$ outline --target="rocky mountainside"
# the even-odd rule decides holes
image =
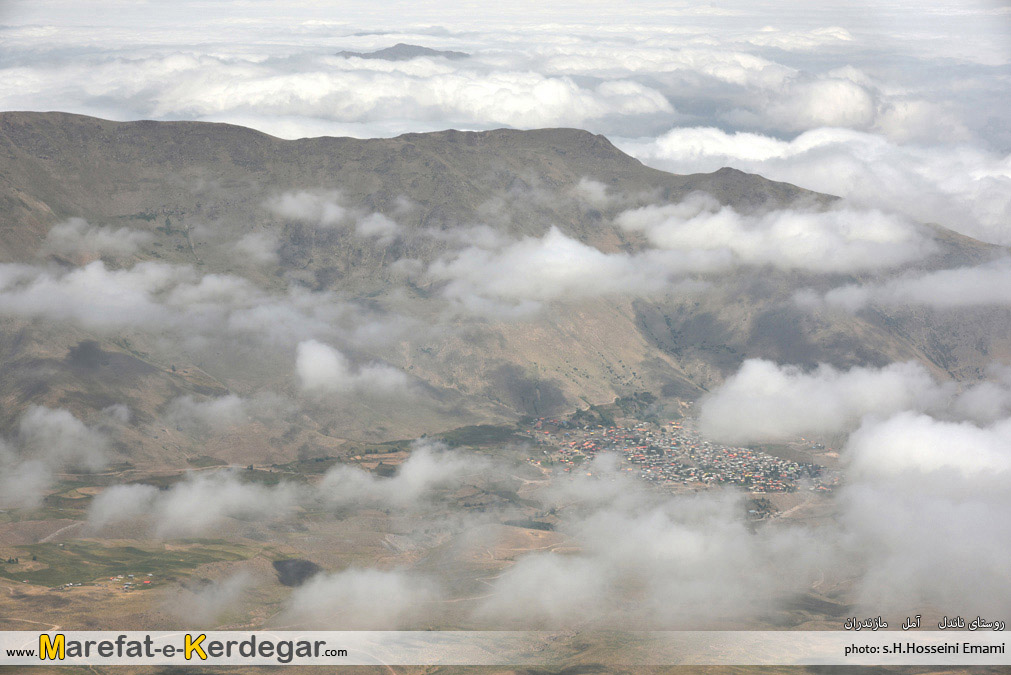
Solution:
[[[481,251],[518,251],[546,237],[603,253],[602,268],[618,258],[636,270],[648,247],[641,233],[617,223],[621,212],[680,202],[701,191],[740,214],[761,214],[783,208],[831,209],[834,198],[726,168],[711,174],[673,175],[646,167],[599,136],[573,129],[409,134],[389,139],[322,138],[283,140],[237,126],[189,122],[113,122],[64,113],[0,113],[0,366],[0,425],[9,430],[31,404],[65,407],[88,420],[120,402],[130,405],[134,421],[122,452],[149,462],[177,462],[199,446],[231,461],[292,458],[296,453],[325,454],[348,442],[404,438],[470,424],[511,420],[526,414],[551,414],[644,391],[667,397],[694,397],[719,382],[750,356],[809,366],[822,361],[842,366],[916,359],[943,377],[973,377],[986,359],[1011,355],[1011,321],[1005,311],[878,309],[849,313],[801,309],[793,299],[799,288],[825,289],[865,278],[870,274],[755,265],[686,273],[683,284],[633,292],[513,293],[508,255]],[[309,390],[299,351],[311,339],[340,349],[347,382],[324,394]],[[927,269],[988,260],[1002,251],[935,227]],[[527,312],[475,308],[471,295],[452,294],[483,262],[493,279],[480,282],[519,308],[531,297],[541,305]],[[222,426],[179,413],[181,399],[204,405],[231,395],[251,403],[242,409],[243,425]],[[362,383],[383,369],[405,373],[408,392],[379,394]],[[458,252],[471,251],[477,263],[462,272]],[[544,264],[564,266],[564,254]]]

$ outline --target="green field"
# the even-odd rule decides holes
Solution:
[[[444,433],[439,436],[448,444],[452,446],[476,446],[503,445],[513,442],[521,443],[529,439],[518,435],[516,426],[490,425],[476,425],[462,427]]]
[[[122,574],[146,575],[150,573],[160,580],[184,576],[197,567],[207,563],[244,560],[257,554],[258,549],[217,540],[192,540],[181,544],[187,548],[168,548],[162,544],[150,546],[108,546],[96,541],[82,541],[36,544],[16,547],[23,564],[33,557],[46,567],[30,571],[18,570],[15,565],[0,564],[0,576],[37,585],[54,586],[69,583],[85,583]]]

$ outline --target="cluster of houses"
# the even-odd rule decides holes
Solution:
[[[553,452],[542,449],[542,457],[531,460],[542,465],[547,461],[568,471],[603,452],[620,453],[627,465],[646,481],[700,488],[712,485],[736,485],[758,494],[796,491],[802,484],[815,491],[830,491],[838,481],[838,476],[816,464],[786,460],[758,450],[726,446],[705,440],[694,430],[691,419],[669,423],[662,428],[642,421],[631,426],[573,425],[570,421],[542,418],[534,421],[530,431],[538,445],[551,447]]]
[[[151,584],[151,579],[146,579],[138,581],[135,581],[135,574],[129,574],[127,575],[118,575],[114,577],[110,577],[110,580],[116,582],[123,581],[122,589],[128,592],[136,589],[139,583],[141,587]],[[153,577],[153,574],[149,573],[148,572],[147,577]]]

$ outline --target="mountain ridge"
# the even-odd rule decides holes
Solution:
[[[350,400],[345,411],[310,404],[312,422],[288,421],[298,433],[282,443],[283,429],[232,436],[216,454],[228,460],[290,460],[298,445],[331,450],[345,439],[388,441],[475,423],[501,423],[525,414],[554,414],[642,391],[692,399],[730,375],[748,357],[807,366],[825,362],[840,367],[917,360],[945,379],[972,377],[982,369],[983,355],[1011,354],[1004,314],[978,310],[950,311],[942,322],[928,310],[873,311],[855,315],[801,312],[791,300],[795,289],[858,281],[862,274],[819,274],[754,267],[725,272],[705,297],[669,293],[647,298],[583,298],[519,320],[452,318],[440,303],[440,282],[404,281],[398,259],[426,265],[446,254],[447,239],[482,223],[496,236],[518,241],[543,237],[552,228],[599,251],[632,255],[645,247],[641,237],[614,224],[615,214],[634,205],[678,202],[701,191],[745,214],[790,207],[827,208],[837,199],[729,168],[683,176],[655,170],[620,151],[604,137],[576,129],[445,131],[377,139],[327,137],[286,140],[231,124],[196,122],[114,122],[70,113],[0,112],[0,205],[6,217],[0,227],[0,262],[52,264],[64,270],[98,259],[112,272],[143,262],[165,262],[206,274],[236,275],[280,298],[292,286],[361,304],[362,311],[408,312],[411,321],[440,328],[409,332],[389,343],[342,344],[353,363],[385,362],[401,369],[424,395],[411,403]],[[148,426],[134,438],[145,461],[169,461],[195,440],[168,430],[174,451],[168,452],[157,421],[175,397],[209,400],[232,393],[249,398],[267,390],[298,397],[293,345],[275,353],[245,344],[188,354],[136,329],[102,333],[57,321],[4,318],[2,360],[11,377],[0,393],[8,408],[0,424],[8,429],[27,405],[64,406],[86,419],[119,399],[131,400]],[[348,227],[314,227],[266,208],[281,195],[304,192],[337,200],[347,214],[381,214],[394,220],[403,233],[381,246]],[[147,241],[130,255],[70,260],[45,248],[50,227],[69,218],[143,233]],[[983,261],[1003,249],[939,230],[938,249],[923,265],[939,267]],[[248,266],[230,251],[241,237],[273,232],[277,238],[277,261]],[[87,342],[116,362],[132,364],[123,378],[105,370],[84,370],[70,357]],[[599,203],[577,196],[588,179]],[[52,375],[39,381],[39,367]]]

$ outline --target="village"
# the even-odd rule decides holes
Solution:
[[[625,470],[633,472],[641,479],[681,491],[695,491],[718,485],[733,485],[747,490],[753,494],[785,493],[805,489],[815,492],[830,492],[839,484],[840,474],[815,463],[791,461],[755,449],[729,446],[705,440],[696,429],[694,419],[687,417],[664,424],[626,420],[624,425],[584,424],[572,419],[537,418],[529,427],[528,431],[537,450],[528,460],[542,468],[552,468],[567,472],[603,453],[613,453],[620,456]]]

